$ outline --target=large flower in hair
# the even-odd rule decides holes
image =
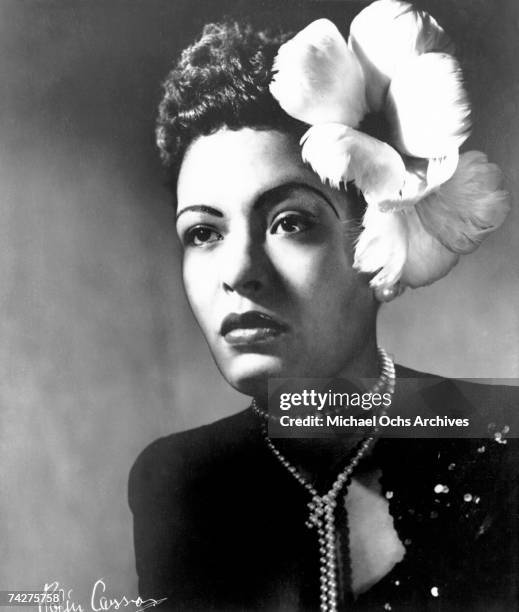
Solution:
[[[398,282],[413,287],[429,284],[445,275],[457,262],[460,254],[475,249],[484,237],[502,223],[509,209],[508,193],[500,190],[500,170],[477,151],[459,155],[459,148],[469,135],[469,107],[458,62],[451,52],[451,44],[443,30],[430,15],[398,0],[378,0],[359,13],[352,23],[348,44],[331,21],[321,19],[309,25],[280,48],[273,67],[275,73],[269,90],[287,113],[311,126],[301,140],[303,157],[324,181],[334,186],[354,182],[367,202],[362,231],[356,244],[354,266],[361,271],[373,274],[371,286],[388,287]],[[369,112],[383,112],[390,128],[389,142],[383,142],[357,129]]]

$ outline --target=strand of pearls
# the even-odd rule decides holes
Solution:
[[[376,435],[370,435],[363,440],[349,463],[337,477],[329,491],[323,495],[319,495],[318,491],[304,477],[297,469],[278,449],[268,435],[266,422],[262,423],[263,434],[267,445],[273,454],[285,468],[310,494],[312,500],[308,503],[309,517],[305,524],[309,529],[316,529],[318,538],[320,561],[320,612],[336,612],[338,603],[335,519],[334,515],[338,497],[345,484],[362,458],[368,451],[374,442]],[[395,372],[393,360],[383,349],[379,348],[379,353],[382,365],[382,374],[371,392],[376,393],[384,389],[393,394],[395,385]],[[257,406],[254,399],[251,405],[255,413],[267,420],[269,415]]]

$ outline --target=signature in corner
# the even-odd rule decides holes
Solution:
[[[143,599],[139,596],[135,598],[130,598],[125,595],[118,597],[109,597],[105,595],[106,591],[106,585],[103,579],[98,579],[93,586],[90,599],[90,607],[93,612],[106,612],[110,610],[117,610],[131,606],[135,606],[134,612],[142,612],[148,608],[155,607],[166,601],[166,597],[158,599]],[[59,582],[56,581],[51,583],[46,583],[43,590],[46,593],[51,594],[58,593],[60,603],[52,603],[39,604],[38,612],[86,612],[85,607],[78,602],[72,599],[72,589],[66,590],[60,586]]]
[[[135,605],[138,609],[134,612],[141,612],[147,608],[154,607],[166,600],[168,598],[162,598],[157,600],[152,598],[144,600],[139,596],[135,599],[130,599],[125,596],[118,598],[109,598],[100,594],[106,592],[106,586],[103,580],[100,579],[96,581],[92,590],[91,601],[91,608],[93,612],[101,612],[113,609],[117,610],[122,607],[126,607],[129,605]]]

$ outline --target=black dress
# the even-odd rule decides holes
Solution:
[[[160,608],[181,611],[280,611],[319,610],[319,556],[316,534],[305,526],[309,494],[278,462],[264,442],[258,417],[249,410],[200,428],[160,438],[145,449],[134,463],[129,479],[129,501],[134,517],[134,533],[139,592],[143,598],[168,598]],[[339,610],[519,611],[519,448],[514,417],[519,408],[519,388],[484,386],[434,377],[425,390],[407,399],[410,409],[425,409],[431,414],[479,414],[489,421],[490,431],[486,439],[379,439],[367,461],[382,470],[382,492],[386,496],[397,534],[407,550],[402,561],[365,593],[354,599],[351,593],[346,515],[341,526],[338,565],[340,592]],[[502,417],[510,421],[507,437],[492,432],[502,430]],[[398,376],[424,376],[399,368]]]

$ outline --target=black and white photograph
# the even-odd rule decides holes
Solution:
[[[0,607],[42,612],[348,612],[514,612],[519,600],[519,4],[507,0],[0,0],[0,287],[0,490]]]

